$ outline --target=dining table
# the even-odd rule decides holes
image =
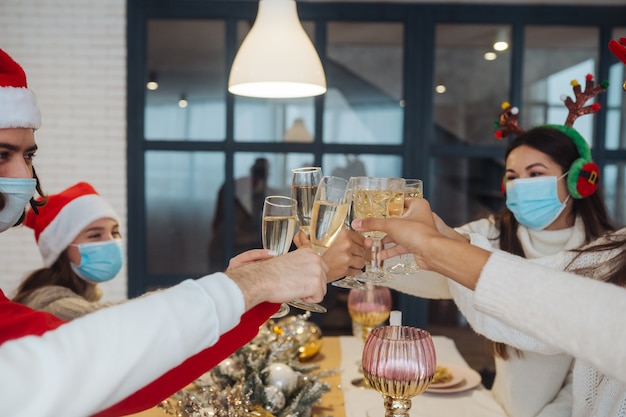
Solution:
[[[321,369],[337,370],[323,379],[331,388],[312,409],[312,417],[384,417],[383,396],[372,388],[363,388],[353,385],[352,381],[363,376],[358,367],[364,343],[361,339],[353,336],[328,336],[322,338],[322,346],[318,354],[306,362],[318,364]],[[437,358],[437,364],[464,375],[466,379],[448,388],[437,389],[433,388],[413,398],[409,417],[506,417],[506,413],[493,396],[481,383],[479,374],[469,366],[458,350],[453,340],[445,336],[432,336]],[[164,417],[168,415],[159,406],[131,415],[135,417]]]

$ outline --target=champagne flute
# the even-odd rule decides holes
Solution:
[[[269,196],[265,198],[262,226],[262,235],[263,247],[274,251],[279,255],[283,254],[288,252],[294,237],[296,223],[295,216],[297,203],[294,199],[284,196]],[[307,303],[301,300],[294,300],[287,303],[289,305],[303,310],[324,313],[327,311],[325,307],[317,304]],[[281,305],[281,309],[273,316],[275,318],[282,317],[289,312],[288,306]]]
[[[267,196],[264,201],[262,223],[262,241],[264,249],[273,250],[278,256],[288,252],[295,233],[295,228],[296,222],[294,214],[296,209],[296,201],[289,197],[283,196]],[[272,316],[272,318],[278,318],[286,316],[290,310],[288,304],[282,303],[279,311]]]
[[[384,396],[385,417],[408,417],[412,398],[423,393],[431,384],[436,368],[436,355],[432,339],[428,331],[408,326],[386,326],[376,328],[371,332],[365,344],[362,357],[362,365],[365,378],[372,387]]]
[[[305,234],[309,235],[312,214],[313,204],[317,190],[317,188],[322,176],[321,167],[304,167],[300,168],[292,169],[291,196],[297,203],[296,212],[296,218],[298,226]]]
[[[414,259],[413,255],[409,253],[410,254],[404,254],[399,257],[399,262],[394,265],[387,268],[387,272],[394,274],[405,275],[414,274],[420,270]],[[416,198],[423,198],[423,182],[419,179],[405,179],[404,194],[405,203],[409,200]]]
[[[353,321],[360,324],[361,332],[360,337],[364,343],[372,330],[387,320],[390,315],[392,302],[390,288],[382,286],[376,286],[370,283],[365,283],[365,289],[360,289],[354,288],[350,290],[348,298],[348,312]],[[350,382],[357,387],[369,387],[367,381],[363,378],[357,378]]]
[[[349,208],[349,204],[347,200],[346,191],[348,181],[340,177],[330,176],[324,176],[320,181],[317,189],[313,206],[309,234],[313,249],[321,256],[332,244],[340,232],[345,222]]]
[[[316,192],[313,204],[309,231],[309,235],[313,249],[321,256],[332,244],[341,230],[346,218],[349,205],[346,199],[346,193],[347,181],[343,178],[331,176],[326,176],[321,179],[316,187]],[[300,301],[294,301],[290,305],[307,311],[324,312],[328,311],[320,304],[306,303]]]
[[[400,178],[354,177],[350,179],[354,184],[353,208],[356,218],[379,218],[398,217],[402,215],[404,207],[404,188],[405,180]],[[370,263],[364,273],[355,278],[365,282],[380,283],[390,280],[390,275],[385,273],[380,256],[382,245],[382,239],[386,233],[378,231],[370,231],[363,234],[373,240]]]
[[[354,206],[354,194],[356,183],[352,177],[348,183],[348,187],[346,191],[346,198],[349,204],[348,214],[345,222],[345,226],[348,230],[352,230],[351,222],[356,218]],[[343,278],[331,282],[331,285],[341,288],[350,289],[356,288],[357,289],[367,289],[366,285],[353,276],[347,276]]]

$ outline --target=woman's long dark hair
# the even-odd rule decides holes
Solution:
[[[524,145],[535,149],[547,155],[562,168],[562,172],[566,173],[574,161],[581,157],[574,142],[564,133],[559,130],[545,126],[541,126],[525,132],[510,142],[506,149],[505,160],[513,150]],[[573,199],[573,216],[580,216],[584,225],[585,235],[585,243],[589,243],[615,229],[604,202],[600,188],[588,198],[580,199]],[[525,257],[522,245],[517,236],[517,232],[519,224],[510,210],[506,206],[495,216],[496,226],[500,232],[499,237],[499,243],[500,249],[519,256]],[[506,360],[509,356],[506,344],[493,342],[492,349],[494,354]]]
[[[589,276],[593,276],[596,269],[595,264],[585,267],[571,268],[577,258],[587,253],[593,252],[614,251],[618,251],[616,255],[605,262],[610,269],[607,274],[599,278],[603,281],[617,285],[622,287],[626,286],[626,236],[623,229],[619,231],[606,235],[601,243],[593,244],[585,248],[574,250],[577,254],[572,261],[565,269],[566,270],[580,275]]]
[[[89,298],[90,291],[93,291],[93,285],[80,277],[72,270],[66,248],[54,263],[50,267],[38,269],[30,274],[19,286],[16,294],[13,299],[14,302],[23,303],[28,297],[32,293],[39,288],[52,285],[65,287],[85,298]]]

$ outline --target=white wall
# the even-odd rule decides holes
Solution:
[[[88,181],[111,203],[122,218],[122,234],[126,233],[126,0],[0,0],[0,46],[25,68],[30,88],[37,94],[42,114],[42,127],[35,134],[39,149],[35,164],[46,193],[55,193],[79,181]],[[30,228],[21,227],[0,234],[0,287],[9,297],[26,273],[43,265]],[[102,286],[107,300],[126,298],[126,269],[116,279]]]

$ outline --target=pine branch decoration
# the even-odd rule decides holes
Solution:
[[[318,379],[335,374],[338,370],[319,370],[319,365],[301,363],[298,358],[299,353],[297,341],[291,336],[286,334],[278,334],[264,327],[256,338],[197,380],[193,389],[183,389],[161,404],[161,408],[168,414],[180,417],[310,417],[312,408],[331,387]],[[295,383],[292,390],[270,385],[272,366],[277,364],[288,366],[296,376]]]

